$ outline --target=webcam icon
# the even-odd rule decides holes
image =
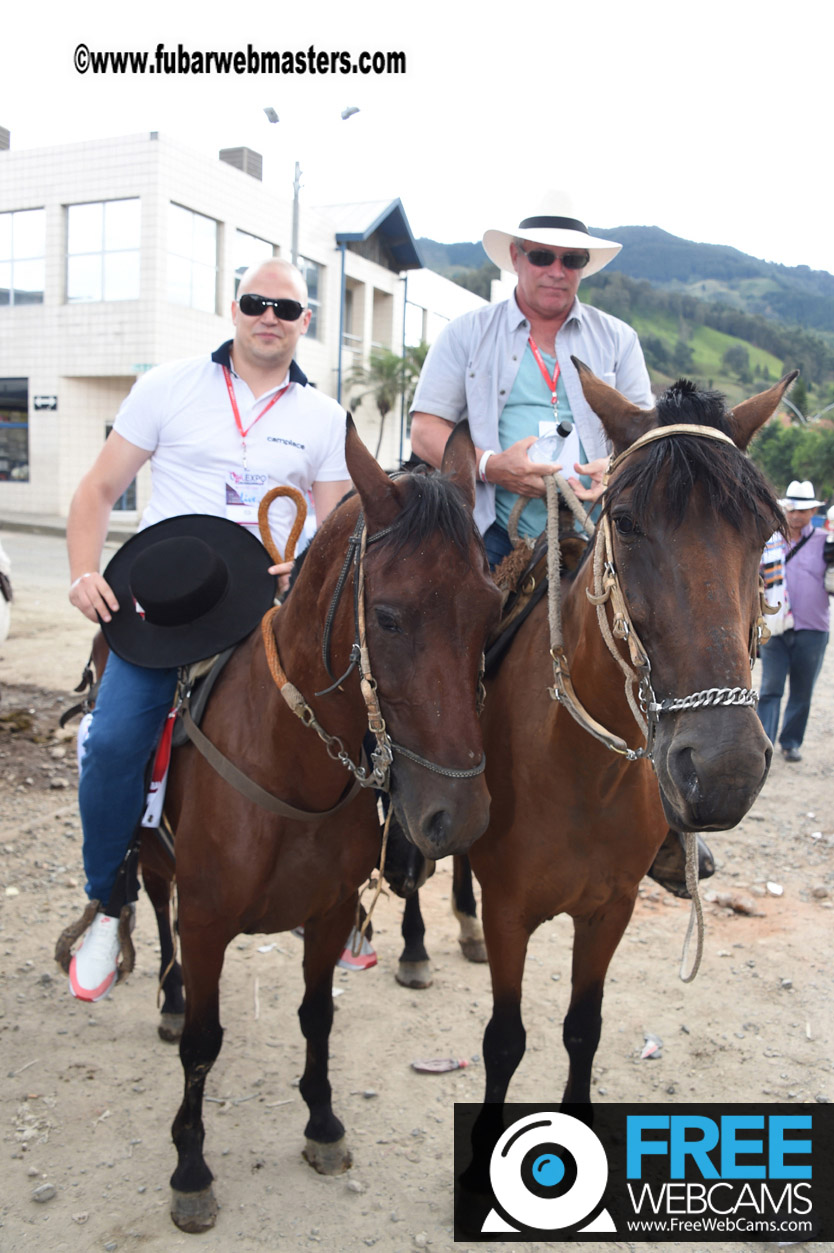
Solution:
[[[559,1112],[541,1112],[520,1118],[504,1131],[494,1148],[490,1164],[490,1179],[495,1203],[482,1225],[482,1232],[517,1232],[524,1228],[552,1234],[568,1230],[609,1232],[617,1230],[609,1212],[600,1205],[608,1179],[608,1163],[603,1145],[592,1130],[573,1116]]]

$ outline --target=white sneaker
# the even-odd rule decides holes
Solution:
[[[115,981],[117,973],[117,960],[120,949],[119,934],[119,919],[98,912],[88,930],[80,947],[71,959],[69,969],[69,985],[71,993],[77,998],[89,1002],[95,1002],[107,995]]]

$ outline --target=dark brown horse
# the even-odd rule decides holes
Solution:
[[[176,833],[176,870],[186,1009],[180,1052],[185,1074],[184,1098],[172,1128],[179,1161],[172,1178],[174,1222],[187,1232],[213,1226],[216,1209],[203,1148],[202,1102],[205,1079],[221,1047],[218,986],[226,947],[237,934],[284,931],[303,924],[305,995],[298,1015],[308,1048],[300,1090],[309,1108],[305,1157],[321,1173],[336,1173],[351,1165],[342,1124],[332,1110],[328,1068],[332,973],[354,918],[358,888],[375,864],[379,853],[379,825],[374,790],[363,790],[334,815],[328,812],[346,792],[345,760],[358,763],[369,719],[358,676],[356,619],[364,607],[372,681],[363,694],[371,699],[374,684],[394,753],[390,792],[399,820],[426,856],[435,857],[466,849],[483,831],[489,818],[477,700],[482,651],[499,602],[472,519],[475,476],[474,451],[467,432],[450,444],[441,476],[408,475],[391,482],[350,430],[346,458],[357,493],[334,512],[315,537],[294,589],[270,625],[266,642],[306,705],[300,720],[279,691],[260,631],[239,647],[219,678],[202,729],[219,750],[257,784],[310,816],[303,820],[273,815],[224,782],[192,745],[175,754],[165,807]],[[369,538],[363,559],[364,597],[356,586],[358,565],[344,563],[362,509]],[[313,717],[330,738],[326,748],[310,725]]]
[[[487,1103],[501,1104],[525,1050],[521,992],[528,938],[543,922],[562,912],[574,918],[572,993],[562,1035],[571,1062],[562,1102],[570,1108],[589,1102],[592,1063],[600,1036],[605,973],[633,912],[638,886],[670,828],[683,832],[727,829],[738,823],[760,792],[772,754],[749,692],[751,657],[761,622],[758,571],[763,542],[781,523],[772,490],[742,450],[775,408],[794,376],[727,412],[720,397],[679,382],[652,411],[641,411],[577,362],[583,390],[614,446],[615,459],[603,509],[610,526],[611,552],[587,556],[570,580],[562,580],[563,681],[555,684],[547,603],[542,601],[523,624],[487,693],[484,730],[492,804],[488,829],[469,854],[482,889],[484,930],[491,969],[494,1007],[484,1038]],[[650,725],[651,755],[631,760],[621,750],[644,743],[625,695],[622,661],[637,674]],[[582,730],[555,689],[571,686],[587,715],[609,733],[607,743]],[[485,1106],[481,1132],[495,1119]],[[600,628],[613,630],[610,652]]]

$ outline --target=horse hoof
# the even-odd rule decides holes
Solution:
[[[482,939],[466,938],[459,941],[462,952],[467,961],[474,963],[486,963],[488,960],[485,944]]]
[[[320,1175],[338,1175],[350,1169],[353,1163],[352,1155],[346,1146],[346,1137],[342,1137],[333,1143],[320,1143],[307,1138],[303,1155],[306,1160]]]
[[[403,986],[414,989],[425,989],[431,986],[433,982],[433,978],[430,972],[430,965],[429,961],[414,962],[400,961],[396,976],[397,982]]]
[[[180,1013],[162,1013],[158,1027],[158,1033],[160,1038],[164,1041],[170,1043],[176,1043],[180,1040],[184,1026],[184,1014]]]
[[[218,1209],[212,1187],[210,1186],[200,1192],[186,1193],[172,1189],[171,1216],[174,1223],[181,1230],[189,1234],[198,1234],[212,1229],[215,1225]]]

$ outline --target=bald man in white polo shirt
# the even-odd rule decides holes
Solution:
[[[182,514],[212,514],[256,529],[258,502],[272,486],[287,485],[312,494],[319,524],[351,486],[344,455],[345,412],[337,402],[314,389],[293,359],[298,340],[307,330],[311,318],[303,275],[285,261],[271,259],[245,273],[232,308],[235,336],[209,356],[159,366],[141,377],[122,405],[109,438],[72,499],[67,527],[72,603],[93,622],[109,621],[119,604],[99,569],[112,508],[145,462],[151,461],[152,491],[139,528]],[[115,979],[118,951],[117,920],[125,896],[117,879],[144,804],[144,773],[174,696],[177,669],[146,669],[111,654],[86,743],[79,788],[88,897],[100,906],[70,969],[70,991],[82,1000],[96,1001],[108,993]],[[277,545],[283,551],[295,511],[284,499],[271,506],[270,520]],[[286,582],[292,563],[280,563],[268,569]]]

